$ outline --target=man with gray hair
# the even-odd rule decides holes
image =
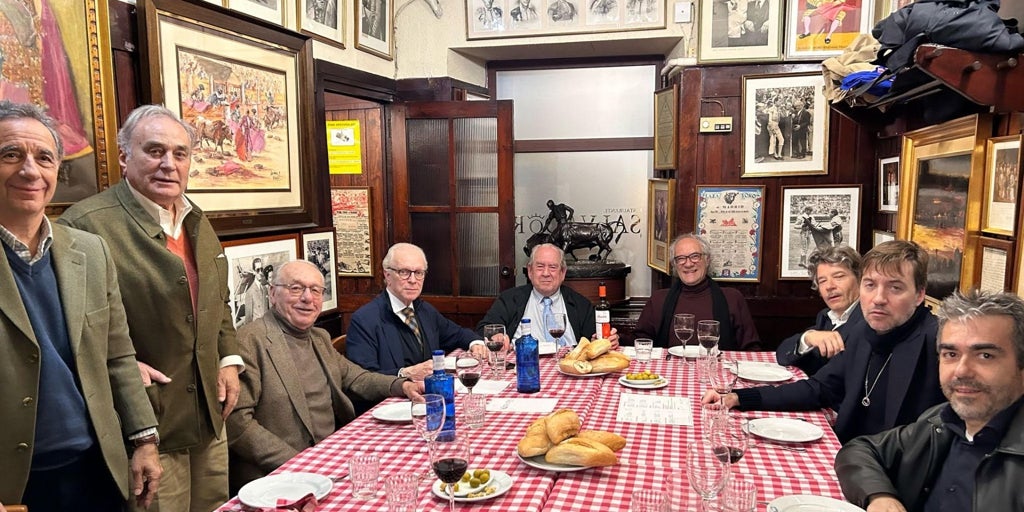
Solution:
[[[1024,342],[1024,302],[1014,294],[971,291],[966,294],[955,293],[944,301],[938,309],[939,331],[937,342],[939,381],[948,402],[928,409],[915,423],[852,440],[837,455],[835,468],[844,493],[851,502],[871,512],[916,510],[995,511],[1024,510],[1024,495],[1019,487],[1024,480]]]
[[[242,367],[229,306],[230,295],[227,285],[227,262],[215,231],[204,213],[185,196],[195,139],[193,129],[163,106],[140,106],[129,115],[118,134],[119,159],[124,179],[109,189],[75,204],[62,215],[59,222],[100,235],[109,244],[117,269],[131,337],[137,353],[138,367],[159,421],[161,461],[165,478],[155,505],[159,511],[213,510],[228,499],[227,446],[224,424],[238,396],[238,373]]]

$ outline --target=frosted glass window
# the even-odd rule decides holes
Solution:
[[[448,119],[410,119],[406,121],[407,139],[407,155],[409,182],[410,205],[418,205],[436,206],[449,204]]]
[[[412,243],[422,248],[427,257],[428,265],[428,272],[424,282],[423,292],[427,294],[446,295],[452,295],[452,264],[451,260],[452,240],[449,213],[411,213],[411,225]]]
[[[461,118],[453,120],[455,139],[455,174],[458,206],[497,206],[497,118]]]
[[[460,238],[457,248],[459,265],[459,295],[494,296],[500,292],[499,279],[500,275],[498,241],[498,213],[461,213],[456,216],[457,228]]]

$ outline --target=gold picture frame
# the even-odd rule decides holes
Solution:
[[[393,60],[394,54],[394,0],[362,0],[352,2],[355,10],[354,31],[356,48],[387,60]]]
[[[984,237],[978,237],[978,254],[977,263],[974,274],[974,281],[979,289],[984,291],[1001,292],[1011,290],[1013,285],[1014,242],[1006,240]]]
[[[1021,134],[990,138],[986,143],[985,183],[981,230],[987,233],[1010,236],[1014,236],[1020,186],[1021,148]]]
[[[674,236],[675,225],[674,220],[676,179],[649,179],[647,207],[648,211],[647,234],[648,245],[647,264],[652,268],[671,275],[671,264],[670,243]]]
[[[675,169],[677,164],[677,142],[678,126],[677,122],[678,102],[678,85],[674,84],[671,86],[654,92],[654,170],[668,170]]]

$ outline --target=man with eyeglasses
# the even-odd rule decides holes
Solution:
[[[720,325],[719,350],[759,350],[760,340],[746,301],[739,291],[731,288],[720,288],[707,274],[711,259],[711,249],[707,242],[697,235],[692,233],[678,236],[671,244],[673,270],[679,279],[674,280],[670,288],[655,291],[641,312],[634,333],[636,338],[652,338],[656,346],[665,347],[680,345],[673,333],[672,322],[675,314],[684,313],[694,314],[694,324],[701,320],[717,320]]]
[[[407,243],[397,243],[389,249],[382,262],[386,287],[380,294],[353,314],[347,334],[346,354],[349,359],[367,370],[406,377],[420,381],[432,372],[432,352],[439,349],[450,352],[458,348],[468,349],[481,358],[487,358],[488,351],[476,333],[455,323],[441,315],[433,306],[420,298],[427,270],[426,256],[420,247]]]
[[[313,446],[356,417],[353,400],[378,401],[388,397],[417,397],[422,391],[423,385],[403,378],[366,371],[334,350],[328,331],[314,326],[322,307],[324,288],[323,276],[315,265],[303,260],[295,260],[281,266],[270,286],[269,299],[271,307],[270,312],[238,329],[238,337],[241,354],[247,369],[240,377],[241,387],[238,403],[226,422],[231,455],[230,471],[232,494],[247,482],[264,476],[309,446]]]

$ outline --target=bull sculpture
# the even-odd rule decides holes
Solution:
[[[598,248],[597,254],[590,254],[588,259],[592,261],[599,261],[605,259],[612,250],[611,243],[618,243],[625,230],[625,224],[621,218],[613,223],[588,223],[572,221],[572,209],[565,204],[556,204],[549,199],[548,206],[551,212],[542,230],[529,238],[524,249],[528,257],[535,246],[544,243],[550,243],[559,247],[567,254],[572,255],[574,261],[580,261],[574,251],[580,249],[589,249]],[[554,228],[548,228],[553,224]]]

